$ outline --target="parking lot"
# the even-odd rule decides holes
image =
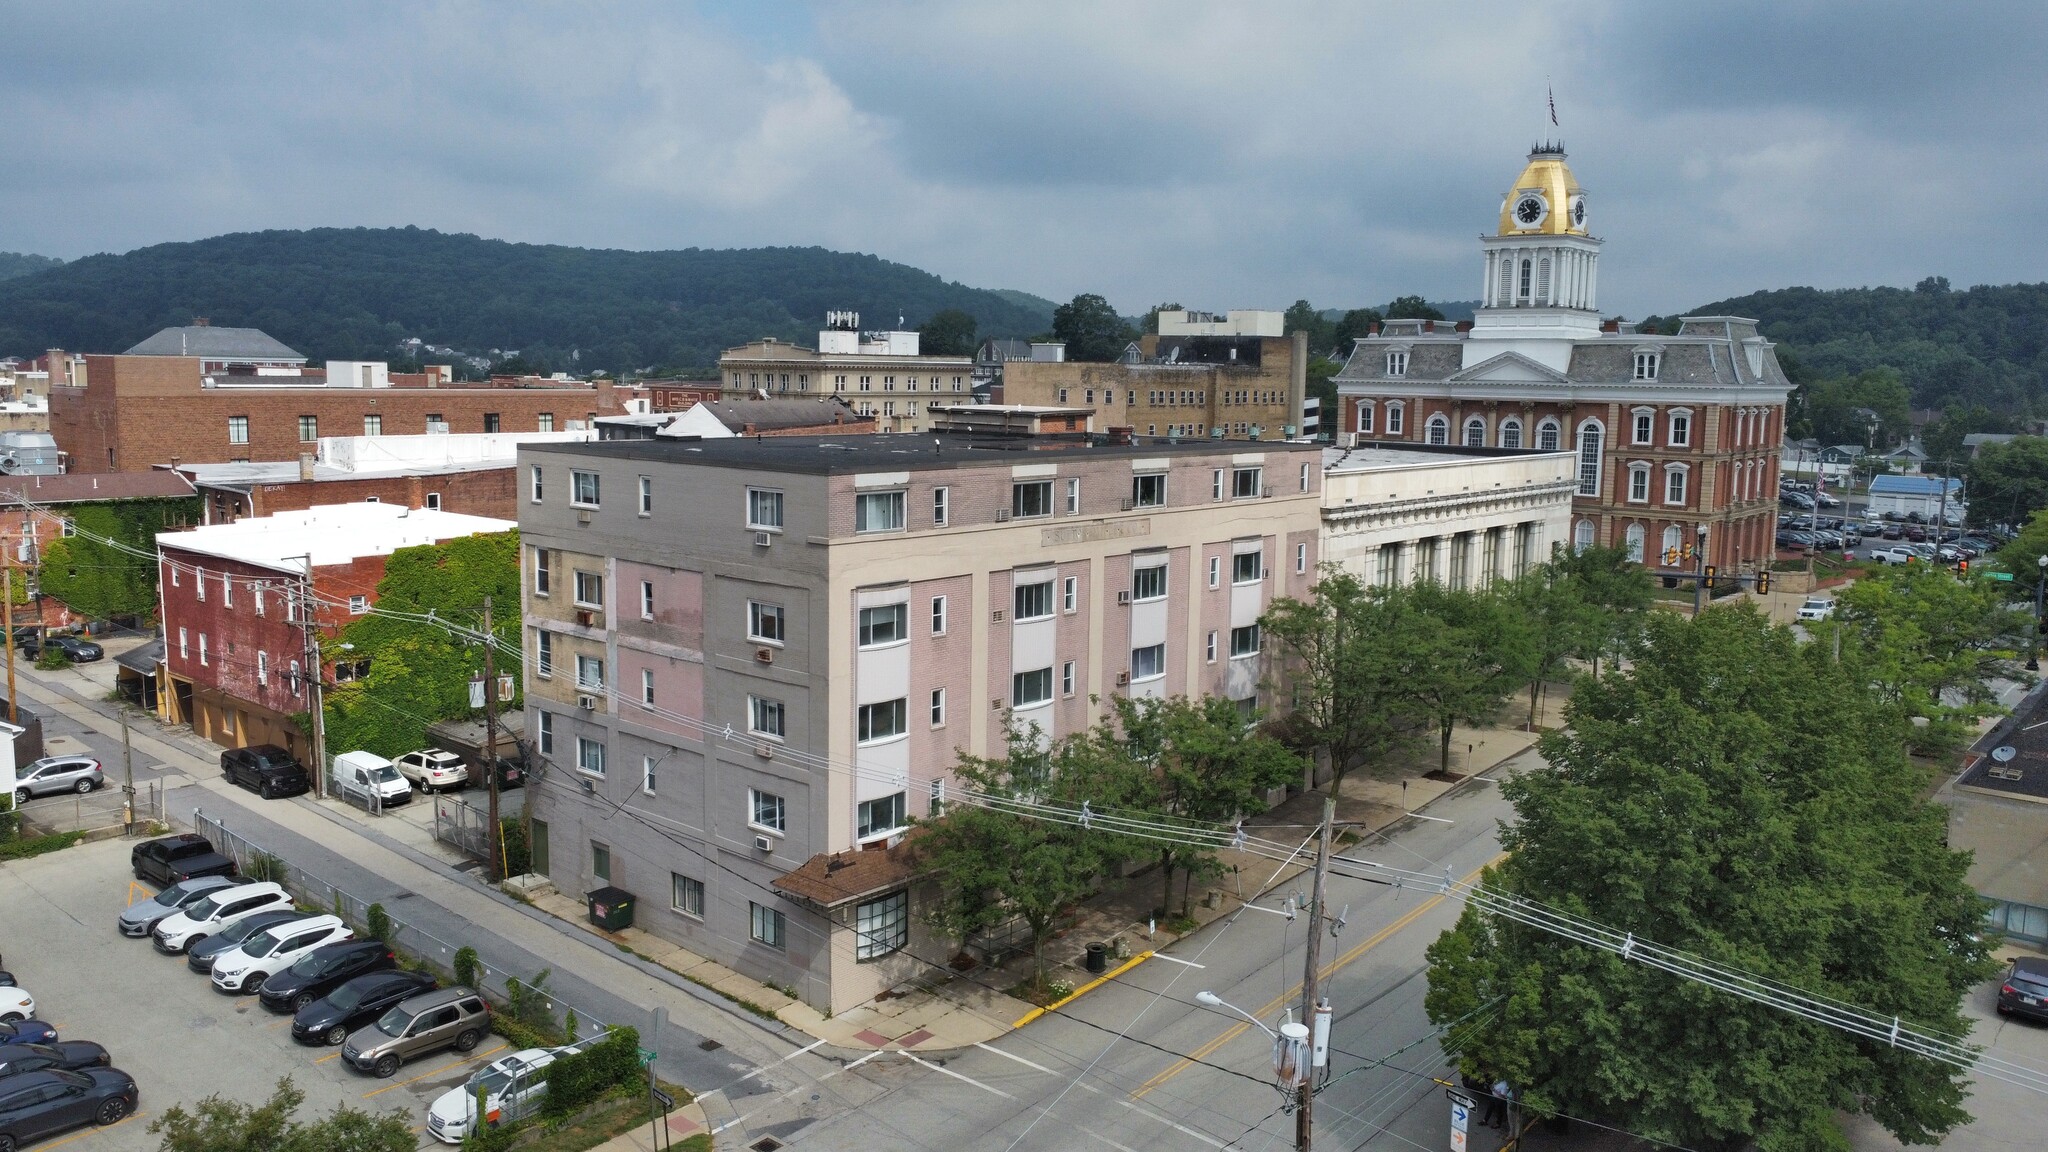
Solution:
[[[491,1036],[467,1057],[446,1051],[408,1065],[389,1081],[358,1074],[339,1061],[338,1048],[309,1048],[289,1037],[289,1017],[270,1013],[252,996],[221,995],[179,957],[159,954],[147,939],[122,938],[113,921],[124,906],[154,893],[148,886],[130,883],[129,841],[113,839],[9,864],[0,891],[0,930],[8,966],[64,1040],[94,1040],[109,1049],[115,1066],[133,1075],[140,1086],[140,1114],[105,1130],[85,1129],[33,1145],[39,1150],[63,1147],[83,1152],[140,1152],[158,1147],[146,1124],[175,1103],[191,1104],[214,1092],[252,1103],[266,1098],[279,1077],[289,1074],[308,1097],[300,1116],[314,1117],[342,1104],[379,1111],[397,1108],[421,1131],[422,1146],[437,1146],[423,1134],[426,1109],[434,1098],[502,1051],[502,1039]]]

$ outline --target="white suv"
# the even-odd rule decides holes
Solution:
[[[404,754],[393,761],[400,774],[423,792],[429,793],[463,787],[468,781],[468,772],[460,757],[443,749],[433,748]]]
[[[1828,598],[1807,599],[1797,611],[1797,618],[1802,621],[1822,621],[1832,617],[1836,603]]]
[[[476,1071],[466,1082],[442,1094],[429,1108],[428,1133],[444,1143],[461,1144],[470,1133],[476,1118],[476,1099],[479,1088],[485,1092],[485,1119],[491,1125],[524,1116],[545,1092],[547,1081],[542,1071],[567,1049],[526,1049],[501,1058]],[[503,1115],[508,1108],[513,1113],[509,1118]]]
[[[188,952],[193,945],[249,916],[263,911],[292,909],[292,896],[278,883],[264,882],[224,888],[159,921],[153,932],[153,944],[158,951],[168,954]]]
[[[255,992],[269,976],[287,969],[301,956],[322,945],[353,939],[354,932],[336,916],[322,915],[278,925],[260,932],[236,948],[221,954],[215,959],[211,980],[217,989],[226,992]]]

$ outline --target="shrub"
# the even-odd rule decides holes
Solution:
[[[65,668],[69,665],[69,660],[61,649],[51,646],[42,649],[35,660],[35,667],[41,670],[53,670]]]
[[[459,985],[478,989],[481,966],[479,956],[474,948],[465,946],[457,950],[453,958],[453,974],[455,982]]]
[[[580,1027],[580,1022],[573,1008],[566,1008],[562,1028],[566,1039],[573,1044],[578,1038]]]
[[[366,911],[366,933],[370,938],[387,943],[391,940],[392,933],[392,923],[388,914],[380,903],[371,903]]]
[[[521,1024],[552,1034],[558,1031],[551,1005],[545,991],[545,984],[551,973],[551,969],[543,969],[530,981],[522,981],[515,977],[508,977],[505,982],[508,998],[508,1014]]]
[[[286,877],[286,866],[280,858],[269,853],[257,851],[251,854],[242,870],[246,878],[253,882],[274,882],[282,884]]]
[[[604,1038],[581,1052],[559,1057],[550,1065],[544,1109],[552,1117],[563,1117],[594,1100],[616,1086],[637,1079],[640,1074],[637,1030],[630,1027],[613,1027]]]
[[[80,831],[71,831],[24,839],[15,839],[0,843],[0,860],[22,859],[70,847],[85,834]]]
[[[504,859],[504,874],[509,877],[523,875],[531,870],[531,860],[525,825],[519,816],[503,816],[500,821],[502,850]]]

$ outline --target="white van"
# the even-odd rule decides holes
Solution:
[[[334,767],[337,787],[344,796],[368,807],[386,808],[410,802],[413,789],[390,760],[366,751],[351,751],[335,756]]]

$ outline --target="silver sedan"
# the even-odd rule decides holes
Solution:
[[[17,775],[15,798],[17,805],[33,797],[53,795],[68,792],[87,793],[103,787],[106,783],[101,762],[90,756],[59,756],[40,759],[23,768]]]

